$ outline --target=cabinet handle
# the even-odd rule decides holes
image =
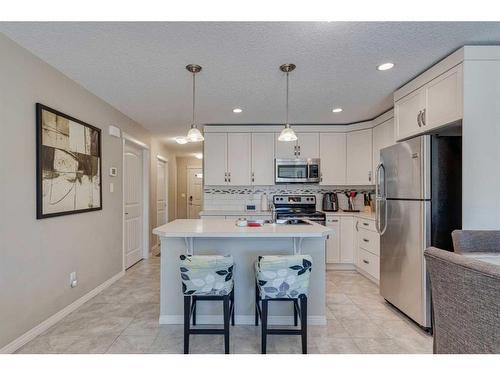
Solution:
[[[359,223],[357,220],[356,223],[355,227],[356,231],[359,231],[358,227]]]
[[[224,173],[225,179],[224,177],[225,182],[228,182],[227,176],[227,172]]]
[[[421,127],[422,126],[421,121],[421,117],[422,111],[419,111],[418,115],[417,116],[417,122],[419,127]]]
[[[364,238],[363,237],[363,241],[368,243],[370,241],[368,239]]]
[[[368,261],[364,259],[363,258],[363,262],[366,264],[369,264],[369,261]]]
[[[320,172],[320,182],[323,182],[322,172]]]
[[[372,172],[370,171],[368,171],[368,181],[371,182],[372,180]]]
[[[363,222],[364,227],[365,226],[369,226],[369,223]]]
[[[252,172],[251,179],[252,182],[256,181],[255,180],[254,176],[254,172]]]
[[[421,121],[423,126],[426,126],[425,113],[426,115],[426,109],[424,108],[421,115]]]

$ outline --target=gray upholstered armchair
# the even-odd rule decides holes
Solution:
[[[431,284],[433,304],[434,338],[434,353],[500,353],[500,231],[454,231],[452,236],[456,253],[446,251],[432,247],[424,251]]]

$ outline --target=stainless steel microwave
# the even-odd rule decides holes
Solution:
[[[275,159],[275,183],[320,183],[320,159]]]

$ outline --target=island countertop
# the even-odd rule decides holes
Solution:
[[[326,236],[333,230],[313,222],[309,225],[264,224],[260,227],[237,227],[234,220],[225,220],[213,219],[209,220],[201,219],[177,219],[153,230],[153,234],[163,237],[175,238],[176,237],[209,237],[213,238],[228,237],[259,238],[285,238],[300,237],[304,238],[321,237]]]

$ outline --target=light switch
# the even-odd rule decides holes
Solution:
[[[111,182],[109,185],[109,189],[110,193],[113,193],[114,191],[114,183]]]

